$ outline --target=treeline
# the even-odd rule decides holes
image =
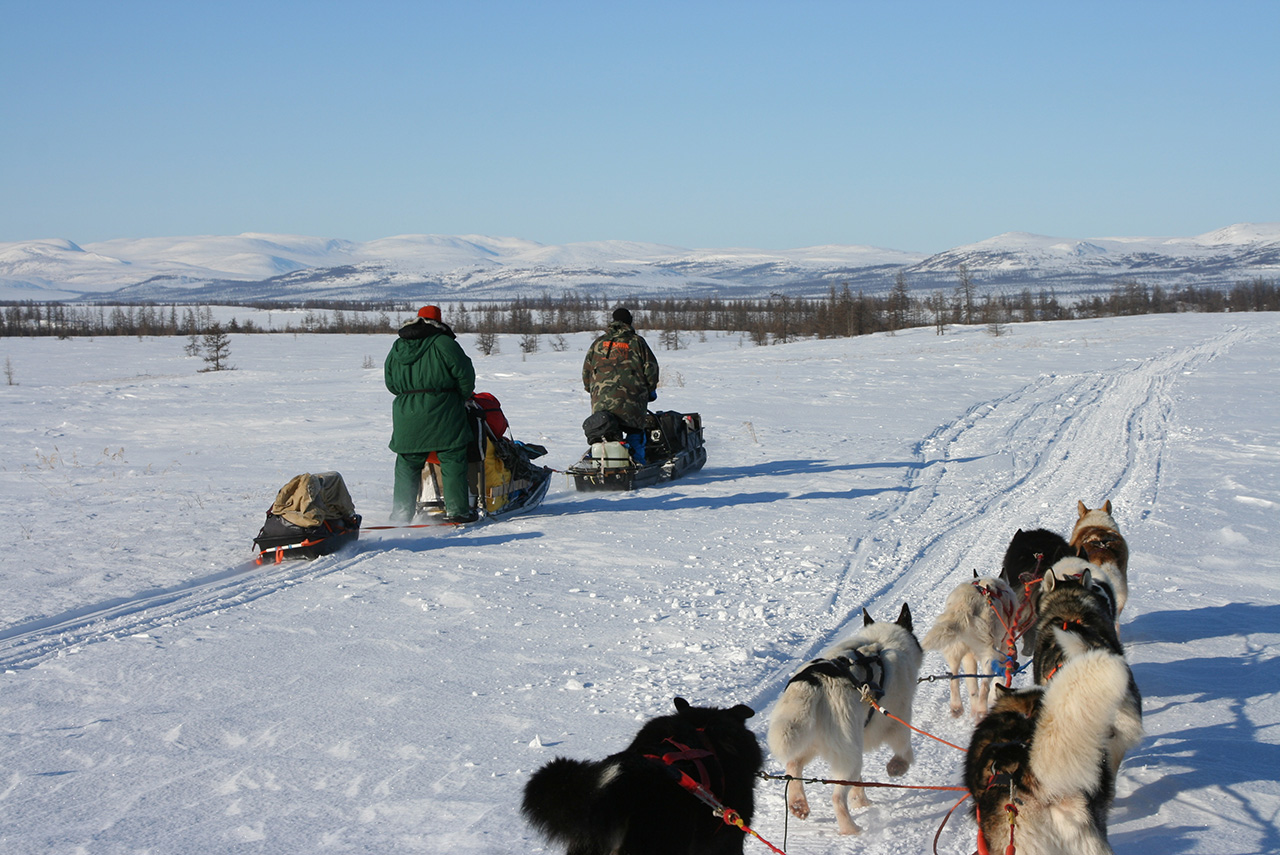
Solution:
[[[102,336],[182,336],[203,335],[215,324],[211,306],[144,303],[112,306],[91,306],[49,302],[0,302],[0,337],[35,336],[54,336],[62,338]],[[227,322],[218,322],[225,333],[382,333],[394,328],[390,304],[381,310],[365,305],[342,303],[329,306],[310,305],[299,318],[300,307],[282,304],[238,305],[268,315],[255,321],[252,316],[241,319],[234,316]],[[277,325],[273,316],[276,311],[284,317]]]
[[[1018,322],[1184,312],[1280,311],[1280,290],[1275,282],[1259,278],[1225,290],[1187,285],[1175,290],[1134,281],[1117,282],[1109,293],[1062,303],[1052,289],[986,292],[961,267],[956,287],[913,293],[904,274],[899,274],[890,292],[873,294],[833,286],[823,298],[799,298],[783,294],[747,299],[665,297],[616,299],[567,292],[559,296],[520,297],[504,302],[442,304],[446,319],[458,333],[470,333],[491,346],[499,334],[522,336],[522,349],[537,350],[537,336],[553,336],[553,348],[563,334],[603,329],[615,306],[628,305],[640,330],[660,331],[663,348],[680,348],[682,334],[714,331],[742,335],[760,346],[803,338],[847,337],[932,325],[940,334],[954,324],[984,324],[997,333],[1004,325]],[[205,334],[216,324],[211,306],[142,304],[113,306],[95,306],[28,301],[0,303],[0,336],[196,336]],[[294,306],[266,303],[246,305],[256,315],[217,324],[225,333],[389,333],[416,313],[419,304],[385,302],[376,304],[311,302]]]

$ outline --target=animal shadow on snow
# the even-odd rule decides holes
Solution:
[[[1232,798],[1235,785],[1253,785],[1266,770],[1280,768],[1280,746],[1260,741],[1264,735],[1251,723],[1243,702],[1235,701],[1224,704],[1214,705],[1215,721],[1175,732],[1148,735],[1147,742],[1126,757],[1126,766],[1166,767],[1177,770],[1136,786],[1123,799],[1118,799],[1112,813],[1112,828],[1128,819],[1159,814],[1162,807],[1184,801],[1190,792],[1206,789],[1221,790],[1240,807],[1253,814],[1250,827],[1260,830],[1254,852],[1280,852],[1280,831],[1271,814],[1259,815],[1249,810],[1247,797]],[[1202,845],[1190,832],[1201,832],[1208,826],[1162,826],[1109,835],[1116,852],[1135,851],[1171,853],[1202,851]]]
[[[1238,647],[1238,636],[1272,631],[1280,622],[1279,605],[1228,604],[1198,609],[1145,613],[1126,624],[1131,645],[1150,643],[1189,644],[1186,658],[1162,663],[1134,663],[1131,668],[1147,702],[1146,715],[1152,719],[1168,709],[1189,703],[1212,704],[1213,722],[1170,732],[1152,734],[1126,759],[1125,767],[1167,768],[1178,770],[1137,786],[1115,804],[1113,827],[1128,816],[1156,815],[1164,804],[1174,804],[1192,790],[1217,787],[1231,794],[1233,786],[1257,781],[1260,770],[1280,768],[1280,746],[1268,741],[1247,711],[1249,698],[1270,696],[1280,692],[1280,660],[1261,652],[1243,656],[1219,656],[1213,643],[1198,653],[1195,643],[1234,639],[1233,648]],[[1125,833],[1112,833],[1111,842],[1118,852],[1141,844],[1142,851],[1189,852],[1199,848],[1195,836],[1204,826],[1162,826]],[[1280,829],[1271,816],[1255,816],[1252,826],[1261,830],[1257,852],[1280,852]]]
[[[1179,643],[1262,632],[1273,632],[1275,627],[1280,625],[1280,605],[1270,604],[1229,603],[1224,605],[1187,610],[1177,610],[1143,613],[1124,622],[1126,643],[1158,642]]]

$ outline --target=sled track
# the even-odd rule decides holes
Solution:
[[[829,599],[829,630],[811,644],[801,661],[815,657],[858,623],[861,608],[889,600],[879,612],[896,614],[901,601],[910,602],[917,624],[940,611],[947,594],[975,568],[980,575],[998,575],[1005,547],[1015,530],[1042,527],[1067,535],[1076,517],[1076,501],[1112,500],[1119,525],[1131,539],[1158,490],[1176,379],[1221,355],[1251,334],[1238,328],[1217,337],[1183,348],[1173,347],[1146,360],[1106,373],[1046,375],[1007,395],[975,405],[955,421],[941,426],[915,445],[917,468],[909,471],[900,503],[873,518],[878,524],[859,540]],[[789,666],[766,679],[748,705],[761,710],[774,702],[792,674]]]
[[[251,561],[177,586],[151,590],[0,629],[0,669],[12,670],[29,668],[47,659],[64,655],[88,644],[128,637],[251,602],[269,594],[321,578],[340,569],[349,569],[366,560],[367,556],[337,554],[312,561],[296,561],[259,566]]]

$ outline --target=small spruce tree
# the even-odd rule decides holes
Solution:
[[[232,370],[233,366],[228,363],[230,352],[230,338],[222,328],[220,323],[215,322],[207,329],[202,338],[201,346],[202,356],[207,366],[203,371],[211,371]]]

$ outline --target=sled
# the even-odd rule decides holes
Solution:
[[[638,464],[632,457],[628,446],[620,440],[620,434],[608,430],[594,431],[584,423],[590,445],[583,457],[566,470],[578,491],[622,491],[636,489],[676,479],[702,468],[706,460],[702,422],[699,413],[648,412],[645,436],[645,464]]]
[[[278,563],[290,559],[312,559],[329,554],[358,539],[361,522],[341,475],[333,471],[315,474],[307,473],[296,476],[280,489],[254,542],[257,553],[255,564]]]
[[[546,495],[553,470],[531,462],[548,453],[544,447],[515,440],[506,436],[508,423],[496,398],[486,392],[472,398],[480,412],[474,420],[475,443],[468,451],[468,476],[472,508],[482,519],[502,519],[525,513],[537,507]],[[433,518],[443,523],[444,505],[439,460],[433,452],[423,469],[418,494],[416,523],[430,523]]]

